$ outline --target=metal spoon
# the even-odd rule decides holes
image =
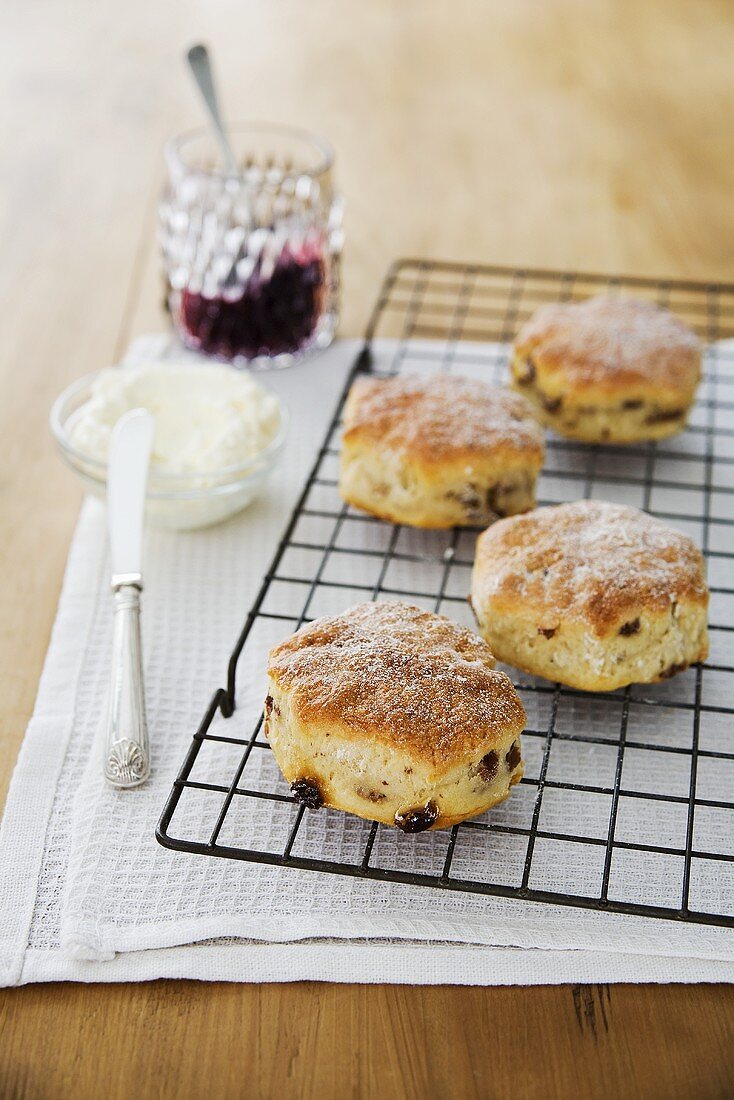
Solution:
[[[204,44],[199,43],[194,45],[187,51],[186,58],[199,90],[213,126],[215,133],[224,161],[227,172],[234,174],[238,174],[238,167],[227,136],[219,109],[213,72],[210,58],[207,48]]]

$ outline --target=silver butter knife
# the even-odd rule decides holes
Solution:
[[[119,790],[134,787],[144,782],[150,774],[150,752],[145,705],[140,622],[140,593],[142,589],[142,539],[145,498],[154,425],[153,417],[144,409],[136,409],[124,415],[113,430],[108,463],[107,494],[114,602],[114,623],[111,680],[104,760],[104,776],[108,783]]]

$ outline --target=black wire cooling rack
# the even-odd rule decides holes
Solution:
[[[188,852],[351,876],[721,926],[734,926],[734,353],[719,342],[734,335],[734,286],[407,260],[396,262],[387,275],[339,406],[229,662],[227,687],[217,690],[193,739],[158,825],[157,838],[166,847]],[[448,831],[411,836],[331,810],[310,811],[294,802],[260,730],[266,647],[322,613],[338,611],[362,599],[398,596],[470,624],[466,601],[475,531],[423,532],[380,522],[341,503],[337,490],[340,415],[346,391],[356,373],[448,370],[501,382],[507,377],[507,343],[534,309],[548,301],[580,299],[599,292],[630,293],[668,307],[695,329],[708,346],[699,398],[687,431],[670,441],[622,448],[582,445],[551,436],[539,491],[540,504],[594,496],[637,505],[693,535],[707,559],[711,589],[711,654],[708,662],[659,685],[635,686],[608,695],[579,692],[510,670],[528,711],[525,777],[506,804]],[[192,797],[207,798],[193,835],[176,825]],[[202,752],[221,769],[198,771]]]

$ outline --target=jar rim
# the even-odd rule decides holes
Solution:
[[[305,143],[318,152],[321,158],[314,167],[306,169],[300,168],[285,172],[284,176],[295,178],[305,176],[316,178],[329,172],[334,162],[334,149],[327,140],[302,127],[257,121],[240,121],[227,126],[227,132],[232,135],[253,134],[270,134],[281,137],[289,137]],[[242,172],[231,172],[224,167],[202,168],[187,162],[183,150],[188,143],[203,137],[214,137],[210,126],[202,125],[176,134],[164,144],[164,157],[170,173],[184,172],[192,176],[226,180],[243,178]]]

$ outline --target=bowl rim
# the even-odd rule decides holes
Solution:
[[[220,493],[262,474],[267,467],[272,467],[286,441],[290,425],[290,411],[277,393],[257,380],[257,384],[279,402],[279,424],[276,434],[264,448],[243,462],[207,471],[178,473],[154,472],[150,478],[146,497],[168,497],[178,495],[187,497]],[[91,389],[92,382],[106,369],[128,369],[124,364],[109,368],[100,368],[79,377],[64,388],[54,401],[49,412],[49,425],[51,433],[64,458],[81,474],[104,485],[106,484],[108,463],[85,453],[72,444],[65,429],[63,411],[70,400]],[[229,367],[234,371],[241,375],[241,368]],[[212,481],[210,485],[201,485],[202,480]],[[227,364],[217,364],[226,368]],[[161,366],[167,361],[161,360]]]

